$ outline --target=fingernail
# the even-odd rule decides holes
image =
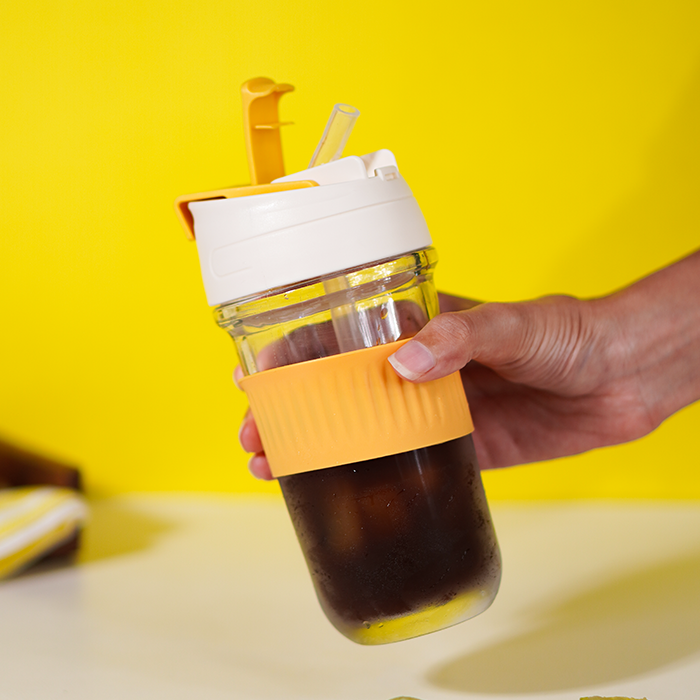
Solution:
[[[417,379],[436,366],[436,360],[432,352],[418,341],[411,341],[401,347],[398,351],[388,358],[390,363],[400,376],[412,381]]]

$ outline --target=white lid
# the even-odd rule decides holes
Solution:
[[[383,259],[397,256],[433,245],[426,222],[410,189],[398,171],[393,154],[385,149],[363,157],[353,156],[284,177],[274,181],[313,180],[320,186],[250,196],[190,202],[189,207],[194,219],[194,230],[208,303],[212,306]]]

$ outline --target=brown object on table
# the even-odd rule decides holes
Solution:
[[[0,440],[0,488],[24,486],[45,485],[57,486],[82,491],[81,475],[78,469],[60,463],[40,455],[19,448]]]
[[[43,485],[67,488],[79,491],[83,491],[81,475],[78,469],[26,450],[19,448],[4,441],[0,440],[0,489],[5,488],[28,486],[39,486]],[[75,553],[79,547],[80,533],[78,532],[70,539],[47,555],[42,561],[58,559],[69,556]]]

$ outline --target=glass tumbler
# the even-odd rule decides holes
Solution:
[[[429,247],[224,303],[214,308],[216,322],[232,336],[244,375],[241,385],[248,393],[268,457],[275,460],[279,483],[319,600],[328,619],[345,637],[362,644],[380,644],[410,638],[447,627],[479,614],[492,603],[502,574],[500,556],[470,433],[445,440],[440,427],[450,419],[451,403],[439,397],[426,403],[419,396],[422,386],[403,381],[385,359],[438,313],[438,301],[432,277],[437,258],[434,248]],[[435,443],[404,450],[393,441],[392,420],[402,421],[408,413],[414,422],[408,432],[435,431]],[[269,377],[270,393],[274,395],[273,419],[284,422],[271,428],[250,388],[255,377]],[[316,449],[342,453],[336,445],[349,439],[349,454],[372,457],[347,461],[322,454],[312,468],[298,465],[298,454]],[[373,370],[357,373],[346,383],[342,362],[346,360],[353,366],[373,354]],[[315,405],[308,409],[300,397],[301,393],[334,395],[334,403]],[[345,421],[367,421],[348,436],[343,434]],[[449,390],[464,392],[456,374]],[[396,392],[410,392],[395,403]]]

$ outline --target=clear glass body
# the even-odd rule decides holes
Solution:
[[[471,435],[457,440],[399,454],[280,478],[279,482],[322,608],[335,627],[354,642],[376,644],[400,640],[440,629],[472,617],[488,607],[497,593],[501,571],[499,550],[484,493]],[[432,247],[388,260],[222,305],[215,310],[216,322],[232,336],[245,374],[408,338],[416,334],[438,311],[438,299],[431,277],[438,257]]]

